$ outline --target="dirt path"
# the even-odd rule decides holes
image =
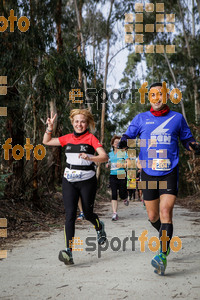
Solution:
[[[105,223],[109,244],[107,251],[86,251],[87,246],[85,241],[86,237],[96,237],[94,228],[86,221],[77,225],[76,236],[83,240],[83,245],[75,248],[83,248],[83,251],[74,251],[75,266],[66,266],[57,259],[58,252],[64,247],[63,232],[57,230],[50,235],[46,233],[39,233],[43,237],[29,240],[22,240],[10,251],[8,250],[8,257],[0,262],[0,299],[9,300],[46,299],[96,299],[149,299],[153,300],[186,299],[200,299],[200,213],[191,212],[176,205],[174,212],[174,234],[180,237],[182,241],[182,248],[178,253],[172,252],[168,258],[168,265],[165,277],[154,274],[150,261],[154,254],[149,249],[146,241],[145,253],[140,252],[140,241],[135,241],[135,251],[131,251],[133,244],[130,238],[133,229],[138,238],[144,230],[148,230],[148,238],[158,235],[147,220],[146,212],[140,202],[131,202],[129,207],[125,207],[121,202],[119,206],[119,213],[120,219],[116,222],[111,221],[111,215],[110,204],[105,204],[109,210],[102,219]],[[111,240],[114,242],[113,237],[118,237],[122,243],[127,236],[126,251],[122,250],[122,245],[118,251],[113,251],[110,246]],[[114,243],[113,247],[120,246],[119,240]]]

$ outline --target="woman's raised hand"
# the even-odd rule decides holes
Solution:
[[[51,118],[47,118],[46,124],[48,124],[48,128],[50,129],[54,129],[53,128],[54,121],[57,115],[56,113],[53,117],[53,113],[51,111]]]

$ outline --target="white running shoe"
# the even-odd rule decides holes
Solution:
[[[117,221],[118,219],[118,214],[117,213],[113,213],[112,220],[113,221]]]

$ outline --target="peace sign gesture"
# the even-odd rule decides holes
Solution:
[[[53,117],[53,112],[51,112],[51,118],[47,118],[46,124],[48,124],[48,128],[50,129],[54,129],[53,128],[54,121],[57,115],[56,113]]]

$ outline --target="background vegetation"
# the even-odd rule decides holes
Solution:
[[[120,103],[114,105],[108,92],[105,101],[105,93],[98,97],[93,94],[91,102],[91,96],[86,93],[87,88],[93,88],[97,90],[107,89],[109,72],[112,67],[112,60],[115,56],[119,58],[124,54],[123,49],[127,47],[128,51],[126,68],[122,72],[120,84],[122,92],[125,88],[131,88],[135,82],[137,88],[144,82],[166,81],[170,90],[176,86],[182,91],[183,97],[180,105],[169,104],[170,108],[183,113],[195,137],[199,140],[200,120],[200,102],[199,98],[200,84],[199,78],[200,52],[200,0],[195,0],[142,1],[152,3],[165,2],[165,13],[176,13],[176,33],[160,34],[152,33],[145,36],[145,44],[176,44],[176,54],[136,54],[133,45],[124,45],[120,50],[111,55],[111,49],[115,49],[116,43],[125,36],[117,31],[118,26],[123,30],[125,13],[133,13],[135,3],[140,1],[96,0],[28,0],[0,0],[0,16],[4,16],[8,19],[12,8],[18,18],[23,15],[28,17],[31,24],[29,30],[24,33],[19,31],[15,21],[15,30],[11,33],[9,28],[4,32],[0,32],[0,76],[6,75],[8,79],[8,92],[6,96],[0,96],[0,106],[8,106],[8,117],[0,117],[0,196],[2,200],[19,202],[41,210],[49,208],[50,194],[60,190],[65,157],[62,147],[46,147],[47,153],[44,159],[40,161],[36,159],[32,153],[30,161],[24,157],[20,160],[13,159],[11,149],[9,160],[5,160],[2,146],[8,138],[12,138],[12,147],[18,144],[24,146],[28,137],[34,146],[41,144],[46,125],[45,122],[51,111],[58,114],[54,130],[54,136],[61,136],[73,130],[68,118],[71,108],[86,107],[92,110],[96,123],[96,130],[95,134],[103,144],[105,149],[109,153],[111,136],[115,133],[124,133],[130,121],[138,113],[149,109],[149,105],[140,105],[139,100],[139,94],[135,93],[134,99],[121,99]],[[200,159],[188,153],[181,147],[180,156],[181,160],[180,169],[180,195],[192,195],[200,191]],[[106,192],[108,180],[108,171],[103,164],[98,170],[100,193]],[[80,88],[84,93],[84,104],[73,104],[69,99],[69,91],[73,88]],[[151,14],[144,13],[144,23],[155,23],[155,12]],[[145,66],[145,72],[138,71],[140,66]]]

